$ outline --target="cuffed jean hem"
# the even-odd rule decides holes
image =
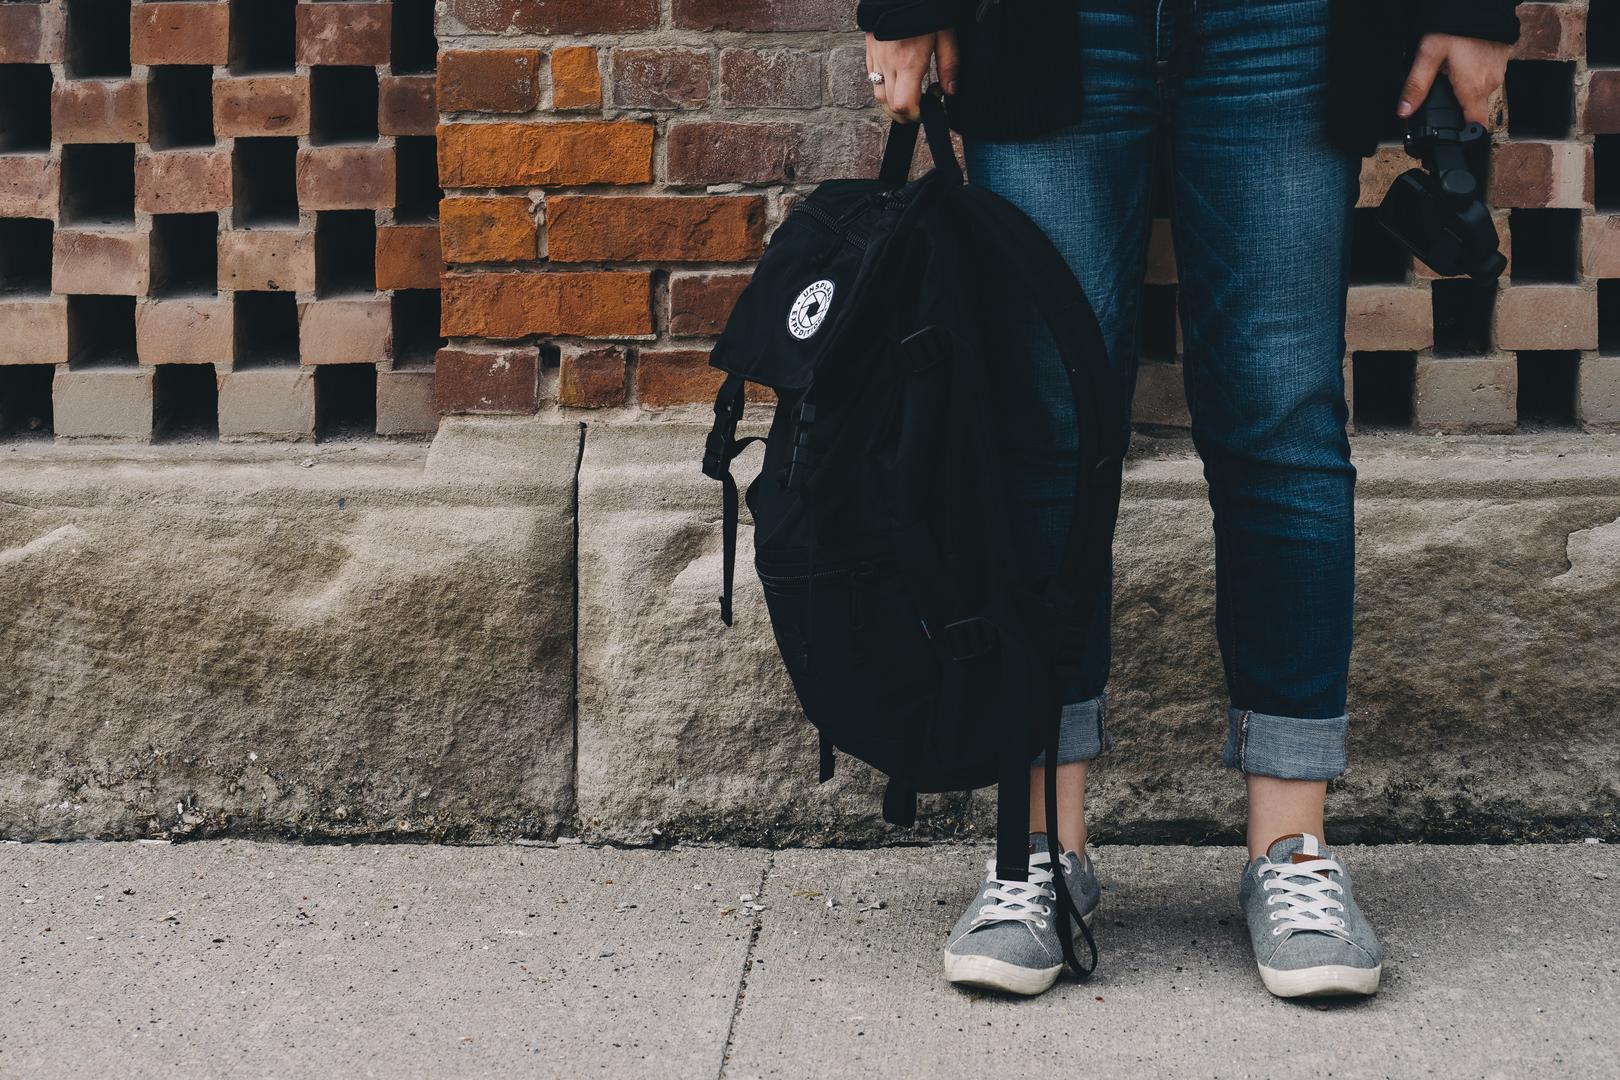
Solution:
[[[1248,774],[1295,780],[1330,780],[1341,776],[1345,769],[1345,749],[1348,715],[1327,719],[1288,718],[1229,707],[1229,729],[1222,755],[1222,764]]]
[[[1111,747],[1111,742],[1106,727],[1106,694],[1088,700],[1064,705],[1061,714],[1057,761],[1060,766],[1094,759]],[[1031,762],[1031,768],[1046,766],[1046,755],[1044,751]]]

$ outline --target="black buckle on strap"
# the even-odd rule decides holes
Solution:
[[[728,470],[731,453],[732,438],[729,432],[722,430],[718,424],[707,437],[702,465],[702,473],[711,479],[719,480],[723,479]]]
[[[972,617],[947,624],[941,632],[950,659],[957,662],[970,662],[984,658],[995,651],[998,641],[997,629],[984,617]]]

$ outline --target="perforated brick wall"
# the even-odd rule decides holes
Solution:
[[[434,4],[429,0],[295,3],[291,0],[48,0],[34,3],[0,0],[0,433],[18,436],[289,438],[432,432],[432,366],[439,345]]]

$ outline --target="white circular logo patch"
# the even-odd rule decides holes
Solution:
[[[815,282],[804,289],[797,298],[790,312],[787,325],[793,336],[801,340],[808,339],[818,331],[828,313],[835,286],[833,281],[825,279]]]

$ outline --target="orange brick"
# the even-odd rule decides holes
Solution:
[[[452,274],[443,279],[443,333],[448,336],[483,337],[505,341],[535,334],[562,334],[589,337],[645,336],[653,332],[651,309],[651,274],[638,272],[531,272]]]
[[[507,123],[442,125],[439,130],[441,181],[448,187],[492,187],[646,183],[652,181],[653,124],[633,121],[581,121],[537,124]]]
[[[758,196],[685,197],[557,196],[546,202],[548,257],[555,261],[674,261],[737,262],[757,259],[763,247],[765,201]]]
[[[446,112],[471,111],[518,113],[532,111],[539,103],[538,75],[540,52],[536,49],[481,49],[476,51],[450,51],[441,53],[437,75],[438,95],[441,108]]]
[[[225,3],[161,2],[136,4],[131,11],[131,59],[134,64],[155,65],[223,65],[228,59],[229,6]]]
[[[440,248],[439,229],[433,225],[396,225],[378,229],[376,241],[376,285],[379,290],[408,289],[437,289],[443,263]]]
[[[560,359],[559,402],[564,406],[594,408],[622,406],[626,400],[625,380],[627,361],[625,351],[617,346],[581,351],[565,351]]]
[[[597,51],[593,46],[558,47],[551,52],[551,73],[553,92],[553,108],[560,110],[601,108],[602,102],[602,85]]]
[[[528,199],[520,196],[494,196],[445,199],[441,204],[440,225],[445,260],[454,263],[531,261],[537,257],[538,246],[537,229],[533,209]]]
[[[635,372],[635,381],[638,400],[643,406],[662,407],[711,401],[725,376],[723,372],[709,366],[707,350],[681,349],[677,350],[644,350],[638,354]]]

